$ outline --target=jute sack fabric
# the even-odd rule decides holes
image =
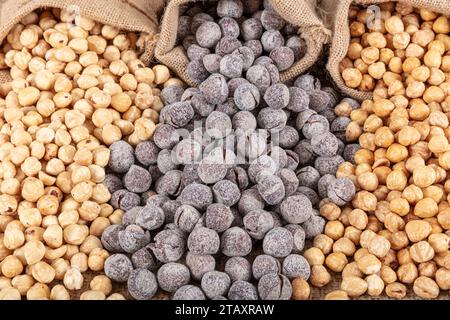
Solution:
[[[364,92],[347,87],[343,79],[339,70],[339,65],[346,55],[350,40],[350,35],[348,13],[351,4],[359,4],[368,6],[391,1],[392,0],[322,0],[320,6],[325,17],[324,21],[326,26],[333,31],[333,35],[329,55],[329,59],[327,63],[327,69],[337,86],[346,94],[358,100],[372,99],[372,93],[368,92]],[[450,9],[449,2],[445,0],[408,0],[407,3],[418,8],[426,8],[444,14],[450,15]],[[397,0],[392,1],[398,2]]]
[[[116,27],[122,30],[137,32],[143,32],[148,34],[144,42],[144,51],[140,57],[144,63],[148,64],[152,60],[157,39],[159,15],[164,7],[164,0],[4,0],[0,0],[0,44],[15,24],[19,23],[22,18],[33,11],[40,8],[57,8],[71,10],[75,14],[79,14],[104,24],[108,24]],[[0,73],[0,84],[8,81],[9,76],[7,71],[3,70]]]
[[[299,32],[306,42],[307,48],[305,56],[294,64],[291,68],[281,73],[280,76],[282,81],[287,81],[296,77],[312,66],[319,57],[322,51],[323,45],[329,41],[331,33],[324,25],[315,12],[316,0],[268,0],[272,6],[286,21],[299,27]],[[155,50],[155,57],[162,63],[166,65],[174,71],[181,78],[191,86],[199,85],[190,79],[186,72],[186,68],[189,61],[184,49],[182,46],[177,46],[177,34],[178,20],[180,12],[180,6],[192,2],[198,2],[201,0],[171,0],[166,7],[162,22],[160,35]]]

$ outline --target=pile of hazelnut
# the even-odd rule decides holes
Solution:
[[[450,47],[450,22],[447,17],[425,9],[416,9],[405,3],[380,3],[381,17],[376,29],[368,29],[366,25],[368,14],[365,8],[354,6],[350,11],[350,27],[352,38],[347,57],[341,63],[343,77],[349,87],[373,91],[373,100],[364,100],[359,109],[347,111],[352,121],[346,129],[347,141],[359,141],[361,148],[355,153],[354,162],[343,162],[335,176],[351,178],[358,189],[351,203],[341,208],[328,201],[322,201],[320,213],[329,220],[322,235],[315,237],[314,247],[305,251],[305,257],[312,266],[310,281],[315,287],[324,287],[331,279],[328,269],[342,274],[341,289],[328,294],[327,298],[336,299],[361,296],[366,293],[372,296],[386,295],[393,298],[404,298],[410,288],[420,298],[437,298],[441,292],[450,291],[450,196],[450,182],[447,171],[450,167],[449,85]]]

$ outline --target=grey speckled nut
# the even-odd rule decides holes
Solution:
[[[201,283],[201,287],[206,296],[211,299],[216,296],[222,296],[226,295],[228,291],[231,284],[230,277],[225,272],[215,271],[209,271],[202,276]]]
[[[196,44],[192,44],[188,49],[186,53],[190,61],[197,60],[202,60],[204,56],[209,54],[210,52],[210,50],[206,48],[204,48]],[[175,102],[175,101],[166,103],[166,100],[162,100],[167,104],[169,104]],[[165,89],[164,87],[163,91]]]
[[[202,23],[196,32],[196,38],[197,42],[201,47],[208,48],[213,48],[218,42],[221,39],[222,35],[221,29],[219,25],[218,24],[214,22],[207,21],[203,23]]]
[[[281,47],[277,47],[273,49],[270,53],[269,57],[273,60],[279,71],[284,71],[288,69],[293,65],[295,60],[295,56],[293,50],[288,47],[285,46]]]
[[[159,207],[152,204],[147,203],[139,212],[136,216],[136,224],[143,228],[147,230],[153,230],[157,229],[162,226],[165,220],[165,216],[163,210]]]
[[[244,190],[248,187],[249,183],[249,181],[247,173],[245,169],[241,167],[237,166],[233,166],[235,167],[230,168],[227,174],[226,179],[231,181],[236,184],[239,188],[239,190]]]
[[[260,93],[258,89],[255,85],[249,83],[245,84],[245,83],[238,86],[234,92],[234,101],[236,105],[240,110],[249,111],[253,110],[259,105],[260,101]]]
[[[218,73],[220,70],[220,61],[222,60],[222,56],[221,56],[217,54],[208,54],[204,56],[202,60],[205,68],[209,73]]]
[[[351,201],[356,191],[355,186],[351,180],[347,178],[338,178],[333,180],[328,187],[328,197],[331,201],[340,206],[344,206],[347,202]]]
[[[200,84],[199,89],[207,103],[218,104],[223,103],[227,100],[229,91],[228,90],[228,85],[223,75],[217,74],[211,74],[205,81]]]
[[[285,188],[285,192],[286,196],[289,196],[295,193],[299,185],[299,181],[293,170],[285,168],[284,168],[280,170],[279,174],[278,174],[283,183]]]
[[[118,253],[119,254],[114,254],[110,256],[105,260],[104,269],[106,275],[112,280],[118,282],[126,282],[128,279],[133,269],[132,264],[130,260],[126,255]]]
[[[186,102],[178,102],[167,106],[162,109],[160,115],[160,120],[164,123],[170,124],[176,128],[180,128],[185,126],[191,121],[194,116],[194,111],[190,103]]]
[[[230,97],[234,97],[234,94],[237,88],[242,84],[249,84],[249,81],[243,78],[233,78],[228,81],[229,95]]]
[[[230,288],[228,294],[228,298],[231,300],[258,300],[258,295],[256,287],[252,284],[246,281],[238,280],[233,283]]]
[[[229,116],[222,112],[217,111],[213,111],[205,120],[205,128],[208,135],[216,139],[221,139],[227,136],[231,132],[232,126],[232,122]]]
[[[240,30],[239,23],[234,19],[229,17],[225,17],[221,19],[220,18],[219,24],[221,28],[223,36],[227,36],[231,37],[238,38],[240,34]]]
[[[223,180],[216,183],[212,188],[213,193],[215,202],[224,204],[226,206],[232,206],[238,202],[241,194],[239,188],[236,184],[231,181],[227,180]]]
[[[317,190],[317,185],[320,178],[320,174],[319,173],[314,167],[310,166],[307,166],[302,168],[297,172],[297,176],[299,180],[299,185],[301,186],[305,186],[315,190],[316,188]]]
[[[146,245],[150,242],[150,235],[148,231],[143,230],[139,225],[131,224],[124,229],[126,230],[119,231],[118,236],[120,246],[122,250],[128,253],[133,253],[139,249]]]
[[[176,230],[166,229],[161,231],[154,237],[153,242],[149,246],[156,258],[163,263],[174,262],[178,261],[181,258],[185,251],[185,240],[182,234]]]
[[[194,280],[200,281],[203,276],[206,272],[215,270],[216,263],[214,257],[211,255],[196,255],[191,252],[186,253],[186,264],[188,267]]]
[[[249,68],[246,74],[246,79],[251,83],[255,85],[260,91],[264,92],[271,84],[272,83],[270,74],[266,67],[262,65],[253,65],[253,66]]]
[[[278,30],[270,30],[264,32],[261,38],[261,43],[263,47],[266,52],[270,52],[276,48],[279,47],[284,46],[285,42],[284,38]]]
[[[103,232],[101,236],[101,242],[105,249],[111,252],[121,252],[122,250],[118,238],[120,230],[121,231],[125,229],[123,225],[109,225]]]
[[[165,174],[170,171],[173,170],[177,169],[178,165],[175,158],[172,155],[172,151],[168,149],[163,149],[159,152],[157,160],[157,166],[159,170],[161,173]]]
[[[258,284],[258,289],[259,295],[262,300],[289,300],[292,295],[292,288],[291,284],[289,280],[286,276],[279,274],[273,273],[264,275],[259,281]]]
[[[239,212],[243,215],[245,215],[251,211],[259,209],[264,209],[265,204],[263,199],[259,193],[257,189],[253,188],[252,189],[248,189],[242,192],[241,197],[238,204],[238,208]]]
[[[347,126],[351,121],[351,119],[346,117],[336,117],[331,124],[330,131],[338,138],[344,141],[346,140],[345,135]]]
[[[154,142],[149,140],[149,141],[140,142],[136,147],[135,150],[135,154],[136,158],[142,165],[147,166],[152,165],[157,163],[157,156],[160,150],[156,145]]]
[[[311,90],[313,91],[309,92],[310,98],[310,103],[309,107],[319,113],[320,113],[328,109],[332,109],[334,106],[336,101],[335,100],[334,96],[329,92],[324,90],[326,88],[323,88],[323,90]]]
[[[251,132],[255,131],[257,126],[257,122],[255,117],[251,112],[247,111],[240,111],[233,115],[232,123],[233,127],[238,134],[242,133]]]
[[[160,268],[157,273],[157,278],[160,288],[165,291],[170,292],[174,292],[183,286],[188,284],[190,279],[190,275],[189,270],[185,265],[179,263],[175,263],[171,263],[163,264]]]
[[[201,215],[198,211],[198,210],[193,207],[189,205],[182,205],[176,210],[174,218],[174,222],[182,231],[190,233],[194,228],[198,222],[201,217]]]
[[[206,298],[204,294],[201,289],[193,285],[186,285],[181,287],[175,292],[175,293],[172,298],[174,300],[193,300],[191,301],[198,300],[206,300]]]
[[[112,194],[116,191],[124,188],[122,182],[122,180],[117,176],[113,174],[106,174],[103,183],[108,189],[111,194]]]
[[[272,175],[276,174],[279,168],[277,162],[273,158],[268,155],[262,155],[256,159],[251,162],[248,168],[247,173],[248,171],[248,176],[252,182],[257,183],[258,179],[261,175]]]
[[[283,110],[270,108],[264,108],[259,111],[257,118],[257,121],[260,127],[266,129],[274,131],[278,131],[282,130],[285,126],[287,121],[287,115]]]
[[[158,284],[155,275],[150,271],[146,269],[136,269],[131,272],[128,280],[127,285],[128,291],[133,298],[137,300],[148,300],[152,298],[156,293],[158,288]]]
[[[242,2],[239,0],[220,0],[217,5],[217,15],[220,17],[229,17],[234,18],[236,19],[241,17],[243,13],[244,8]]]
[[[281,203],[280,208],[281,214],[285,220],[289,223],[294,223],[299,224],[304,222],[309,219],[312,213],[312,205],[309,199],[303,195],[299,194],[297,195],[289,196]]]
[[[305,244],[305,236],[306,238],[305,232],[301,226],[297,224],[289,224],[284,226],[291,233],[293,237],[293,252],[298,253],[302,252],[304,248]]]
[[[304,166],[313,163],[315,157],[310,141],[305,139],[305,140],[300,141],[297,145],[294,150],[297,155],[298,155],[299,163],[300,166]]]
[[[317,215],[311,215],[310,219],[303,223],[302,226],[305,232],[305,235],[306,239],[311,239],[318,235],[322,233],[326,222],[325,219]]]
[[[244,20],[241,24],[241,30],[242,36],[245,41],[254,40],[260,40],[261,37],[263,32],[263,28],[261,23],[259,19],[253,18],[248,18],[250,19]]]
[[[145,169],[141,167],[136,165],[132,165],[127,173],[123,176],[123,181],[125,188],[132,192],[141,193],[147,191],[150,187],[152,183],[152,178],[149,172]]]
[[[300,88],[292,87],[290,87],[289,90],[290,98],[288,106],[287,104],[287,109],[292,111],[295,112],[301,112],[307,110],[309,105],[309,97],[307,93],[307,92]]]
[[[220,73],[225,76],[229,78],[236,78],[241,76],[243,71],[244,65],[244,63],[240,56],[232,54],[228,54],[223,57],[220,63]]]
[[[314,165],[314,166],[319,172],[321,176],[328,174],[334,175],[337,171],[339,166],[345,160],[339,155],[335,155],[337,156],[329,157],[319,157],[315,160]]]
[[[264,95],[264,99],[269,107],[276,109],[280,109],[284,108],[288,106],[290,100],[290,96],[289,89],[286,85],[279,83],[271,86],[267,89]]]
[[[269,255],[263,254],[262,255],[258,255],[254,260],[252,266],[253,277],[257,280],[258,280],[263,276],[270,273],[277,273],[281,272],[281,265],[279,261],[275,258]]]
[[[131,209],[124,213],[124,214],[122,217],[122,225],[125,226],[125,227],[130,225],[131,224],[136,224],[136,217],[139,212],[144,207],[138,206],[140,207],[135,207]]]
[[[246,256],[251,252],[252,248],[252,241],[250,237],[246,231],[241,228],[237,227],[233,227],[223,232],[221,239],[221,250],[224,255],[229,257],[238,256]]]
[[[202,81],[206,80],[209,75],[208,71],[203,64],[201,60],[193,60],[188,63],[188,64],[186,68],[186,71],[190,79],[197,83],[201,83]]]
[[[309,120],[312,116],[318,114],[313,110],[309,109],[305,109],[298,113],[296,120],[296,127],[298,130],[302,130],[306,123],[308,123]]]
[[[199,115],[203,117],[207,117],[214,109],[215,105],[206,102],[202,96],[199,91],[192,95],[192,97],[190,101],[192,107],[197,115]]]
[[[327,132],[322,133],[317,135],[314,135],[311,139],[311,146],[312,146],[315,153],[320,156],[332,156],[336,155],[338,150],[339,144],[339,140],[332,133],[328,132]]]
[[[266,233],[274,227],[274,221],[272,216],[269,212],[262,210],[255,210],[250,212],[244,216],[243,221],[245,229],[252,238],[259,240],[263,239]]]
[[[278,13],[271,9],[267,9],[263,11],[261,15],[261,22],[263,26],[266,30],[280,30],[284,27],[286,22],[285,21]]]
[[[133,147],[124,141],[117,141],[112,144],[109,148],[110,152],[109,167],[113,172],[118,173],[124,173],[128,171],[130,167],[134,164],[135,159],[134,158],[134,152]]]
[[[190,251],[195,254],[203,255],[214,254],[218,252],[220,245],[220,239],[216,231],[203,227],[198,227],[193,230],[189,235],[187,244]]]
[[[221,38],[217,44],[215,49],[215,53],[220,55],[223,56],[227,54],[230,54],[237,49],[242,46],[242,42],[237,39],[233,37],[227,36]]]
[[[232,224],[234,219],[234,215],[229,207],[219,203],[214,203],[209,205],[206,211],[204,218],[205,225],[206,227],[216,231],[216,232],[220,233],[228,229]]]
[[[216,111],[221,112],[231,117],[239,111],[239,110],[235,104],[234,99],[233,97],[229,97],[225,103],[217,105],[215,112]]]
[[[285,190],[284,185],[282,181],[278,176],[272,175],[261,175],[258,181],[257,187],[259,192],[261,196],[267,204],[271,205],[275,205],[280,203],[284,199],[285,195]]]
[[[150,195],[145,203],[151,205],[158,206],[156,207],[162,208],[163,204],[167,201],[169,201],[169,199],[167,196],[159,194],[153,194],[151,195]]]
[[[226,175],[228,170],[227,165],[222,161],[218,162],[216,158],[212,156],[207,156],[201,160],[198,166],[198,174],[203,183],[208,184],[213,184],[223,179]]]
[[[156,262],[154,257],[148,247],[144,247],[135,252],[131,255],[131,260],[134,268],[137,269],[147,269],[153,271],[156,269]]]
[[[313,136],[316,136],[320,134],[325,132],[329,132],[329,125],[328,121],[324,116],[315,114],[310,117],[309,117],[308,121],[303,125],[302,130],[303,135],[308,139],[312,139]]]
[[[306,196],[310,201],[313,207],[320,203],[320,199],[318,195],[317,195],[316,191],[308,187],[303,186],[299,186],[296,192],[298,194],[300,194]]]
[[[130,192],[124,189],[120,189],[112,194],[111,200],[110,202],[113,207],[116,208],[123,209],[121,210],[127,211],[135,207],[140,205],[140,197],[139,195],[132,192]]]
[[[295,86],[304,90],[308,92],[310,92],[313,90],[319,90],[321,89],[321,85],[319,80],[317,79],[312,75],[308,74],[305,74],[300,76],[295,80],[294,85]]]
[[[251,49],[254,55],[255,59],[261,56],[261,55],[263,51],[263,47],[260,41],[258,40],[249,40],[244,43],[245,46]]]
[[[178,21],[177,36],[177,40],[179,41],[183,39],[188,35],[191,33],[190,29],[192,22],[192,17],[185,15],[183,15],[179,17]]]
[[[173,147],[178,141],[179,140],[174,137],[178,137],[176,133],[176,129],[172,126],[168,124],[159,124],[156,128],[153,136],[153,140],[157,146],[161,149],[169,149]]]
[[[298,167],[299,163],[299,155],[293,150],[286,150],[286,159],[287,157],[285,168],[290,170],[294,170]]]
[[[305,279],[303,280],[308,280],[311,272],[310,267],[307,260],[303,256],[296,254],[291,254],[284,259],[282,266],[282,273],[287,277],[291,279],[299,277]]]
[[[209,21],[214,21],[214,18],[210,15],[206,13],[201,12],[196,14],[195,14],[192,19],[191,28],[191,33],[195,34],[197,30],[204,22]]]
[[[245,281],[250,281],[252,275],[251,266],[250,262],[246,258],[240,257],[230,257],[226,262],[224,267],[224,271],[228,274],[232,282],[240,280]]]
[[[264,253],[272,256],[277,258],[281,258],[285,257],[291,253],[293,248],[293,237],[291,233],[287,229],[280,227],[276,227],[269,231],[265,236],[263,242],[263,249]]]
[[[346,145],[343,152],[343,156],[345,160],[350,162],[354,164],[355,162],[354,157],[356,152],[361,148],[359,144],[348,144],[350,145]]]
[[[294,53],[294,56],[296,61],[300,59],[305,55],[307,47],[305,41],[301,38],[298,36],[291,36],[286,42],[286,46],[292,49]]]
[[[241,46],[241,47],[235,50],[232,54],[241,58],[243,62],[243,70],[246,71],[252,66],[255,59],[255,55],[252,49],[248,47],[244,46]]]
[[[300,139],[299,133],[298,132],[294,127],[286,125],[280,132],[279,135],[279,144],[281,148],[290,149],[295,147],[298,143]]]
[[[155,185],[155,191],[159,193],[158,194],[167,196],[169,195],[176,196],[180,193],[182,172],[178,170],[172,170],[170,171],[169,171],[159,179],[158,180]]]
[[[321,198],[327,198],[328,196],[328,186],[336,179],[334,175],[328,174],[326,174],[319,179],[318,186],[317,190],[320,197]]]
[[[192,206],[199,210],[204,210],[207,206],[213,202],[213,197],[211,189],[207,186],[197,183],[193,183],[186,186],[182,191],[180,195],[178,200],[180,200],[182,204],[187,204]]]

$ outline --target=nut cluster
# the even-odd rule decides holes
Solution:
[[[198,88],[173,87],[162,93],[167,103],[160,113],[160,121],[151,140],[139,143],[135,148],[123,141],[113,143],[110,147],[111,157],[105,183],[112,195],[110,205],[123,212],[122,224],[109,226],[102,234],[102,244],[113,254],[105,261],[105,274],[116,282],[126,282],[131,296],[137,299],[151,299],[159,289],[173,294],[173,299],[291,299],[306,299],[309,295],[310,266],[302,254],[306,239],[311,239],[322,232],[325,222],[317,210],[320,199],[327,197],[341,205],[352,199],[355,189],[350,178],[334,178],[339,164],[354,157],[358,144],[344,144],[346,125],[352,120],[344,116],[360,106],[356,101],[347,98],[341,101],[332,88],[322,87],[320,81],[309,74],[298,77],[291,85],[279,83],[278,72],[266,54],[258,58],[268,64],[250,61],[245,72],[247,78],[240,78],[242,73],[231,74],[227,68],[220,68],[202,80]],[[221,21],[242,15],[241,1],[221,0],[213,7]],[[215,22],[208,20],[198,24],[199,30]],[[219,269],[215,259],[225,259],[224,269]],[[223,56],[222,61],[233,61],[234,55]],[[267,6],[262,12],[263,17],[271,11]],[[206,17],[203,11],[195,17]],[[195,6],[188,11],[203,9]]]
[[[203,81],[211,74],[219,72],[229,78],[240,78],[244,73],[251,74],[253,78],[259,77],[260,81],[268,81],[264,77],[279,79],[279,73],[288,69],[306,54],[306,43],[299,33],[297,27],[285,21],[271,6],[269,1],[264,1],[264,7],[261,1],[253,1],[252,5],[238,1],[220,1],[216,9],[214,5],[182,7],[183,13],[179,18],[177,34],[178,40],[184,47],[190,62],[187,66],[186,72],[194,82],[199,83]],[[250,69],[253,64],[268,70],[261,73],[260,69]]]
[[[147,69],[138,58],[140,40],[136,34],[123,32],[109,25],[103,25],[81,16],[77,16],[67,11],[57,9],[32,12],[14,26],[2,45],[1,68],[9,69],[12,82],[1,86],[0,113],[0,265],[2,285],[0,299],[69,299],[69,291],[82,289],[84,279],[83,273],[87,271],[101,271],[109,254],[99,240],[103,230],[111,224],[120,222],[121,217],[108,202],[112,196],[103,182],[110,152],[106,145],[125,138],[134,145],[152,135],[158,116],[157,111],[162,105],[156,85],[178,81],[169,78],[168,68],[161,66]],[[104,298],[112,291],[104,289],[109,280],[105,277],[95,279],[92,291],[81,295],[83,299]],[[54,285],[54,279],[63,284]]]
[[[374,95],[404,96],[410,99],[422,98],[427,103],[435,102],[439,103],[444,101],[447,92],[445,75],[450,69],[450,59],[446,54],[450,47],[448,36],[450,26],[448,18],[424,8],[416,9],[404,2],[387,2],[379,4],[380,12],[380,19],[372,18],[373,13],[365,8],[356,6],[351,7],[349,13],[351,39],[347,55],[340,64],[340,68],[343,80],[348,87],[364,91],[374,91]]]
[[[342,64],[354,63],[356,68],[347,68],[342,72],[348,86],[374,90],[373,100],[364,100],[360,108],[350,112],[351,121],[346,130],[346,136],[349,141],[359,141],[361,148],[354,154],[354,162],[344,162],[339,167],[335,177],[347,177],[354,182],[357,192],[351,203],[340,208],[331,202],[323,201],[319,211],[329,220],[322,235],[315,237],[314,247],[305,252],[305,256],[312,266],[310,282],[319,288],[331,281],[327,269],[342,273],[341,291],[330,293],[328,299],[355,297],[366,294],[377,297],[383,293],[392,298],[403,298],[407,293],[407,286],[411,286],[416,295],[423,298],[437,298],[440,292],[450,290],[450,208],[449,201],[450,185],[447,171],[450,167],[448,85],[449,23],[448,18],[424,9],[415,9],[402,2],[380,4],[382,20],[376,30],[365,30],[366,9],[353,7],[350,14],[353,40],[349,48],[349,56]],[[364,68],[367,72],[362,82],[353,80],[361,78]],[[346,77],[357,73],[358,77]],[[367,86],[368,81],[374,85]]]

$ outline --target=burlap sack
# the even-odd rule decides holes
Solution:
[[[298,61],[289,69],[280,74],[282,81],[286,81],[294,78],[299,75],[313,65],[322,51],[323,45],[329,41],[330,37],[330,31],[326,29],[321,21],[315,12],[316,0],[269,0],[274,9],[287,21],[299,27],[299,31],[307,44],[307,51],[304,57]],[[189,78],[186,72],[186,67],[189,62],[184,49],[182,46],[176,46],[177,30],[180,5],[190,2],[197,2],[200,0],[171,0],[166,7],[161,26],[161,31],[159,39],[155,49],[155,56],[160,62],[165,64],[178,74],[186,83],[192,86],[197,84]]]
[[[347,87],[344,82],[339,71],[339,64],[346,55],[350,40],[350,35],[348,14],[349,8],[351,4],[372,5],[392,1],[392,0],[322,0],[320,6],[326,18],[324,22],[327,27],[333,31],[333,35],[329,55],[329,59],[327,63],[327,68],[336,85],[346,94],[358,100],[371,99],[373,94],[369,92],[364,92]],[[407,2],[415,7],[422,8],[427,8],[437,12],[450,15],[450,9],[449,2],[445,0],[408,0]]]
[[[122,30],[147,33],[149,35],[144,44],[145,48],[143,53],[140,58],[147,64],[150,62],[153,56],[158,30],[158,18],[164,6],[164,0],[4,0],[0,0],[0,44],[13,26],[19,22],[25,16],[36,9],[49,7],[70,9],[77,13],[104,24],[108,24],[119,28]],[[4,70],[0,72],[0,84],[9,79],[8,73]]]

